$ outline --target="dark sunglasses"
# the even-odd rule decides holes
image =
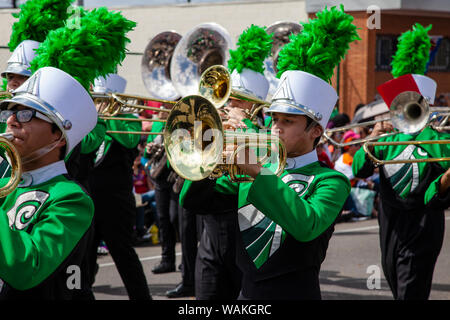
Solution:
[[[9,117],[10,117],[15,114],[16,118],[19,123],[25,123],[31,121],[33,117],[35,117],[39,118],[48,122],[50,122],[48,118],[40,113],[33,109],[25,109],[23,110],[1,110],[0,113],[0,122],[2,123],[6,123]]]

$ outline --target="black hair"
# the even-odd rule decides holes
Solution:
[[[309,117],[307,116],[305,116],[306,120],[306,127],[305,131],[308,131],[314,127],[315,125],[319,125],[318,123]],[[321,137],[319,135],[314,141],[313,148],[316,148],[317,146],[320,141]]]

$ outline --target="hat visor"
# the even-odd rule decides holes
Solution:
[[[29,77],[32,75],[31,71],[27,69],[29,67],[19,64],[9,64],[6,69],[1,73],[1,77],[6,78],[7,74],[9,73],[16,74]]]

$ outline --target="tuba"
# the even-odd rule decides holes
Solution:
[[[141,73],[142,79],[146,88],[152,97],[169,100],[175,100],[180,97],[171,80],[171,75],[170,71],[171,67],[171,63],[174,51],[182,36],[178,33],[174,31],[166,31],[160,33],[153,37],[146,47],[141,62]]]
[[[198,94],[198,89],[200,77],[205,70],[213,65],[222,65],[226,66],[229,59],[229,50],[233,49],[234,45],[227,30],[218,24],[214,23],[204,23],[195,27],[182,37],[174,51],[170,68],[171,79],[178,93],[183,96]]]
[[[273,41],[271,53],[271,56],[265,59],[264,64],[265,69],[264,72],[265,77],[268,79],[270,85],[269,90],[269,96],[273,96],[277,88],[279,80],[277,77],[278,70],[277,69],[277,64],[279,53],[284,45],[290,41],[289,36],[292,34],[297,34],[301,32],[303,28],[300,24],[293,22],[282,21],[280,22],[276,22],[269,26],[266,30],[267,34],[273,34]]]

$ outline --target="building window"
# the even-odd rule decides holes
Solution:
[[[392,57],[396,50],[397,46],[397,41],[398,35],[377,35],[376,44],[376,71],[391,71],[391,65]]]
[[[450,71],[450,38],[442,38],[440,42],[439,46],[432,60],[429,64],[428,67],[428,71]]]
[[[376,71],[391,71],[392,67],[391,68],[392,57],[396,51],[397,47],[397,40],[400,35],[377,35],[376,44]],[[428,71],[440,71],[446,72],[450,71],[450,38],[442,38],[438,49],[433,58],[430,62],[428,66]]]

